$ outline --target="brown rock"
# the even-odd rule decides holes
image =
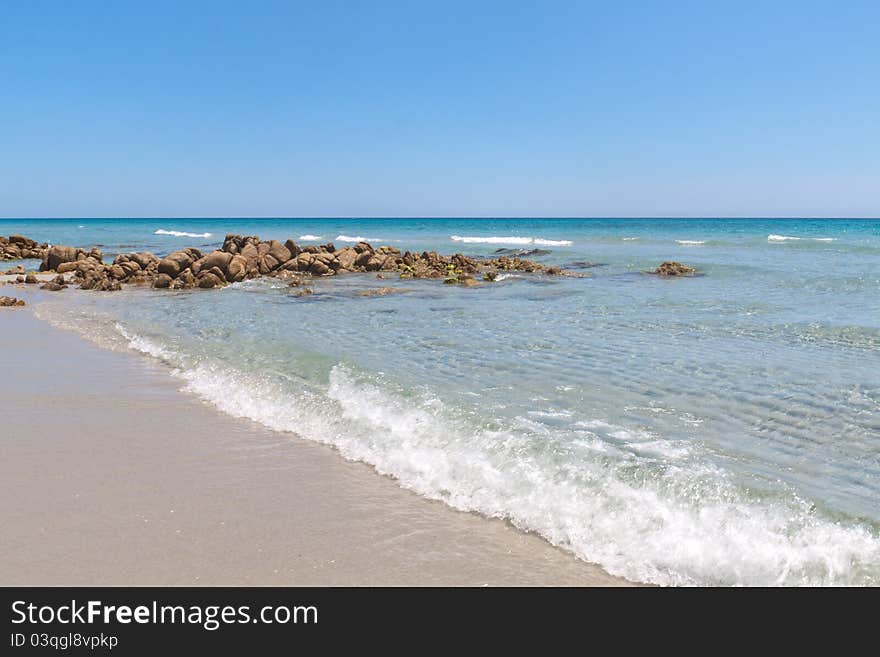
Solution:
[[[197,282],[199,288],[206,289],[211,289],[222,285],[224,281],[214,274],[210,272],[204,272],[198,277]]]
[[[196,259],[193,254],[187,251],[177,251],[162,259],[158,264],[158,272],[169,276],[173,278],[177,277],[181,271],[190,267]]]
[[[664,261],[652,273],[661,277],[680,276],[688,276],[692,275],[696,272],[695,268],[673,261]]]
[[[25,281],[23,281],[27,284],[36,284],[38,283],[38,279],[36,275],[32,272],[28,273],[25,277]]]
[[[4,296],[0,296],[0,307],[21,307],[26,305],[24,300],[21,300],[14,297]]]
[[[236,254],[232,256],[226,269],[227,275],[227,280],[231,282],[237,282],[242,280],[246,277],[248,261],[244,256]]]
[[[171,284],[172,280],[170,276],[161,272],[154,280],[153,283],[153,288],[169,288]]]

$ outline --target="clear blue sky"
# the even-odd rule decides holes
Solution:
[[[0,216],[880,216],[880,2],[615,2],[455,2],[299,2],[148,0],[125,2],[0,0]]]

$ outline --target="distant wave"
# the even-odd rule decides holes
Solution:
[[[683,245],[702,245],[706,243],[705,240],[676,240],[676,243]]]
[[[639,237],[623,237],[622,240],[625,241],[636,241],[640,239]]]
[[[370,237],[356,236],[350,236],[342,234],[336,237],[336,241],[345,242],[355,243],[362,242],[377,242],[388,241],[381,238]]]
[[[322,239],[322,237],[321,236],[306,234],[307,235],[302,235],[298,237],[299,240],[304,241],[317,241]]]
[[[450,240],[465,243],[501,244],[516,245],[525,245],[560,246],[568,246],[573,243],[569,240],[551,240],[539,238],[510,236],[502,237],[495,236],[489,237],[463,236],[453,235]]]
[[[817,238],[804,238],[800,237],[771,234],[767,238],[768,242],[799,241],[805,239],[816,241],[827,242],[836,241],[836,238],[829,238],[825,237]]]
[[[212,234],[208,232],[202,233],[195,233],[180,231],[159,229],[153,232],[156,235],[163,235],[181,237],[204,238],[209,238]]]

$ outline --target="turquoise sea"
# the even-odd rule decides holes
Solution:
[[[542,249],[534,259],[591,274],[586,278],[511,275],[498,282],[465,289],[429,280],[377,280],[374,273],[316,279],[312,296],[296,297],[282,280],[246,281],[221,290],[173,292],[136,289],[121,293],[60,293],[37,312],[111,346],[131,349],[166,363],[185,389],[225,412],[335,446],[347,458],[365,461],[411,490],[465,510],[501,517],[619,575],[647,583],[715,585],[880,584],[880,220],[652,219],[159,219],[0,220],[0,234],[20,233],[38,240],[88,247],[99,244],[107,256],[141,249],[163,254],[188,245],[210,250],[231,232],[310,243],[367,241],[411,250],[491,256],[498,249]],[[697,266],[702,276],[666,280],[643,274],[666,259]],[[404,293],[365,298],[356,293],[383,285],[403,288]]]

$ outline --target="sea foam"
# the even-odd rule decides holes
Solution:
[[[457,242],[468,243],[498,244],[517,245],[565,246],[570,246],[573,242],[569,240],[552,240],[532,237],[504,236],[493,236],[489,237],[452,235],[450,239]]]
[[[811,505],[793,494],[754,498],[724,470],[678,442],[601,420],[584,422],[565,431],[525,417],[489,428],[471,425],[457,412],[426,392],[414,396],[383,376],[340,364],[333,366],[325,383],[308,382],[282,372],[238,369],[211,357],[197,358],[119,327],[130,348],[166,362],[185,383],[185,388],[228,414],[259,422],[269,428],[335,446],[345,458],[369,463],[381,474],[393,476],[404,487],[459,509],[503,518],[623,577],[665,585],[792,585],[876,584],[880,559],[880,539],[863,527],[842,524],[814,515]]]
[[[823,237],[813,238],[805,238],[794,236],[790,236],[774,234],[770,234],[767,238],[768,242],[774,242],[797,241],[806,240],[826,242],[836,241],[836,238]]]
[[[208,238],[212,236],[212,234],[208,232],[202,233],[196,233],[181,231],[158,229],[153,233],[156,235],[162,235],[180,237],[203,238]]]

